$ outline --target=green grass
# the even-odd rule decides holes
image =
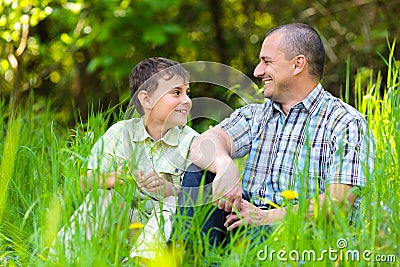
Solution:
[[[399,251],[400,185],[400,97],[399,93],[400,63],[393,58],[394,44],[391,48],[391,56],[387,59],[388,71],[384,74],[370,70],[361,70],[354,79],[348,76],[348,84],[353,81],[357,109],[365,115],[376,139],[375,171],[374,176],[369,178],[363,192],[362,215],[356,227],[349,226],[344,215],[339,215],[333,224],[317,218],[305,220],[307,201],[301,199],[299,213],[289,213],[285,221],[277,227],[264,243],[257,242],[262,236],[249,240],[237,233],[227,245],[211,251],[199,244],[195,244],[185,252],[179,246],[172,246],[173,250],[163,251],[154,263],[148,263],[148,266],[202,266],[216,263],[222,266],[258,266],[262,265],[281,266],[382,266],[379,262],[331,260],[326,253],[324,262],[289,260],[297,256],[296,252],[315,251],[318,257],[323,250],[337,249],[337,241],[344,238],[347,242],[347,249],[342,251],[342,256],[346,257],[347,250],[369,251],[375,255],[396,255],[396,262],[390,265],[399,266]],[[0,100],[0,123],[3,130],[0,134],[0,220],[0,266],[68,266],[68,260],[61,258],[57,261],[48,260],[48,251],[57,232],[83,200],[85,193],[80,190],[78,178],[85,169],[87,156],[94,143],[108,128],[110,119],[116,120],[124,117],[120,106],[111,108],[105,113],[92,113],[82,121],[77,115],[76,124],[72,128],[64,123],[58,114],[52,111],[50,104],[42,106],[34,112],[29,108],[19,110],[18,116],[12,117],[9,108]],[[129,254],[129,247],[125,245],[126,229],[117,228],[99,244],[78,240],[77,258],[73,258],[74,266],[121,266],[123,258]],[[256,255],[263,257],[275,249],[273,264],[267,259],[261,262]],[[278,250],[285,250],[288,261],[280,261],[277,254]],[[187,234],[197,239],[200,235],[198,230],[192,229]],[[209,211],[204,211],[199,217],[206,217]],[[136,266],[135,261],[129,265]]]

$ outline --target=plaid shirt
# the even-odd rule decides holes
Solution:
[[[176,185],[180,187],[181,181],[181,177],[190,162],[188,158],[190,145],[193,139],[199,134],[187,126],[171,128],[164,137],[157,141],[153,140],[146,130],[142,119],[135,118],[128,120],[120,121],[109,128],[106,132],[95,144],[88,159],[88,169],[95,169],[99,168],[101,172],[106,172],[115,171],[121,166],[128,164],[131,172],[139,170],[145,173],[153,170],[154,171],[166,174],[167,178]]]
[[[290,189],[300,193],[307,192],[308,199],[315,196],[317,188],[323,193],[327,184],[339,183],[361,187],[365,184],[366,176],[373,173],[373,138],[370,137],[366,121],[356,110],[324,90],[320,83],[302,102],[292,107],[287,116],[282,111],[279,104],[269,100],[263,104],[251,104],[237,110],[233,114],[218,125],[228,133],[234,145],[233,158],[243,157],[248,154],[248,158],[245,166],[243,181],[243,196],[262,208],[268,206],[266,199],[280,205],[284,202],[280,192]],[[354,206],[358,208],[360,199],[358,198]]]

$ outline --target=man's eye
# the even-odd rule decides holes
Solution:
[[[175,90],[174,92],[173,90],[173,94],[180,95],[180,91],[179,90]]]

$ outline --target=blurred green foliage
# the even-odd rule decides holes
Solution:
[[[250,77],[257,62],[259,50],[265,34],[269,29],[280,24],[295,22],[304,22],[313,26],[321,33],[327,52],[325,74],[323,80],[325,87],[336,95],[345,87],[347,58],[351,57],[351,73],[362,67],[366,69],[385,69],[386,65],[379,55],[387,58],[388,42],[392,42],[400,32],[397,15],[400,11],[400,5],[394,0],[322,0],[316,1],[292,0],[270,1],[226,0],[158,0],[79,0],[69,2],[65,0],[0,0],[0,94],[14,107],[25,102],[28,95],[33,93],[38,102],[32,107],[37,113],[45,108],[40,99],[51,98],[53,110],[59,113],[59,117],[69,122],[73,121],[72,108],[78,108],[84,118],[90,108],[105,109],[127,99],[129,95],[128,75],[134,65],[145,58],[153,56],[164,56],[180,62],[203,60],[225,63],[241,71]],[[192,97],[205,96],[227,101],[224,87],[196,86]]]

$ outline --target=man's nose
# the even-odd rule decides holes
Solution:
[[[255,67],[253,74],[256,77],[260,77],[264,76],[264,69],[261,62]]]

